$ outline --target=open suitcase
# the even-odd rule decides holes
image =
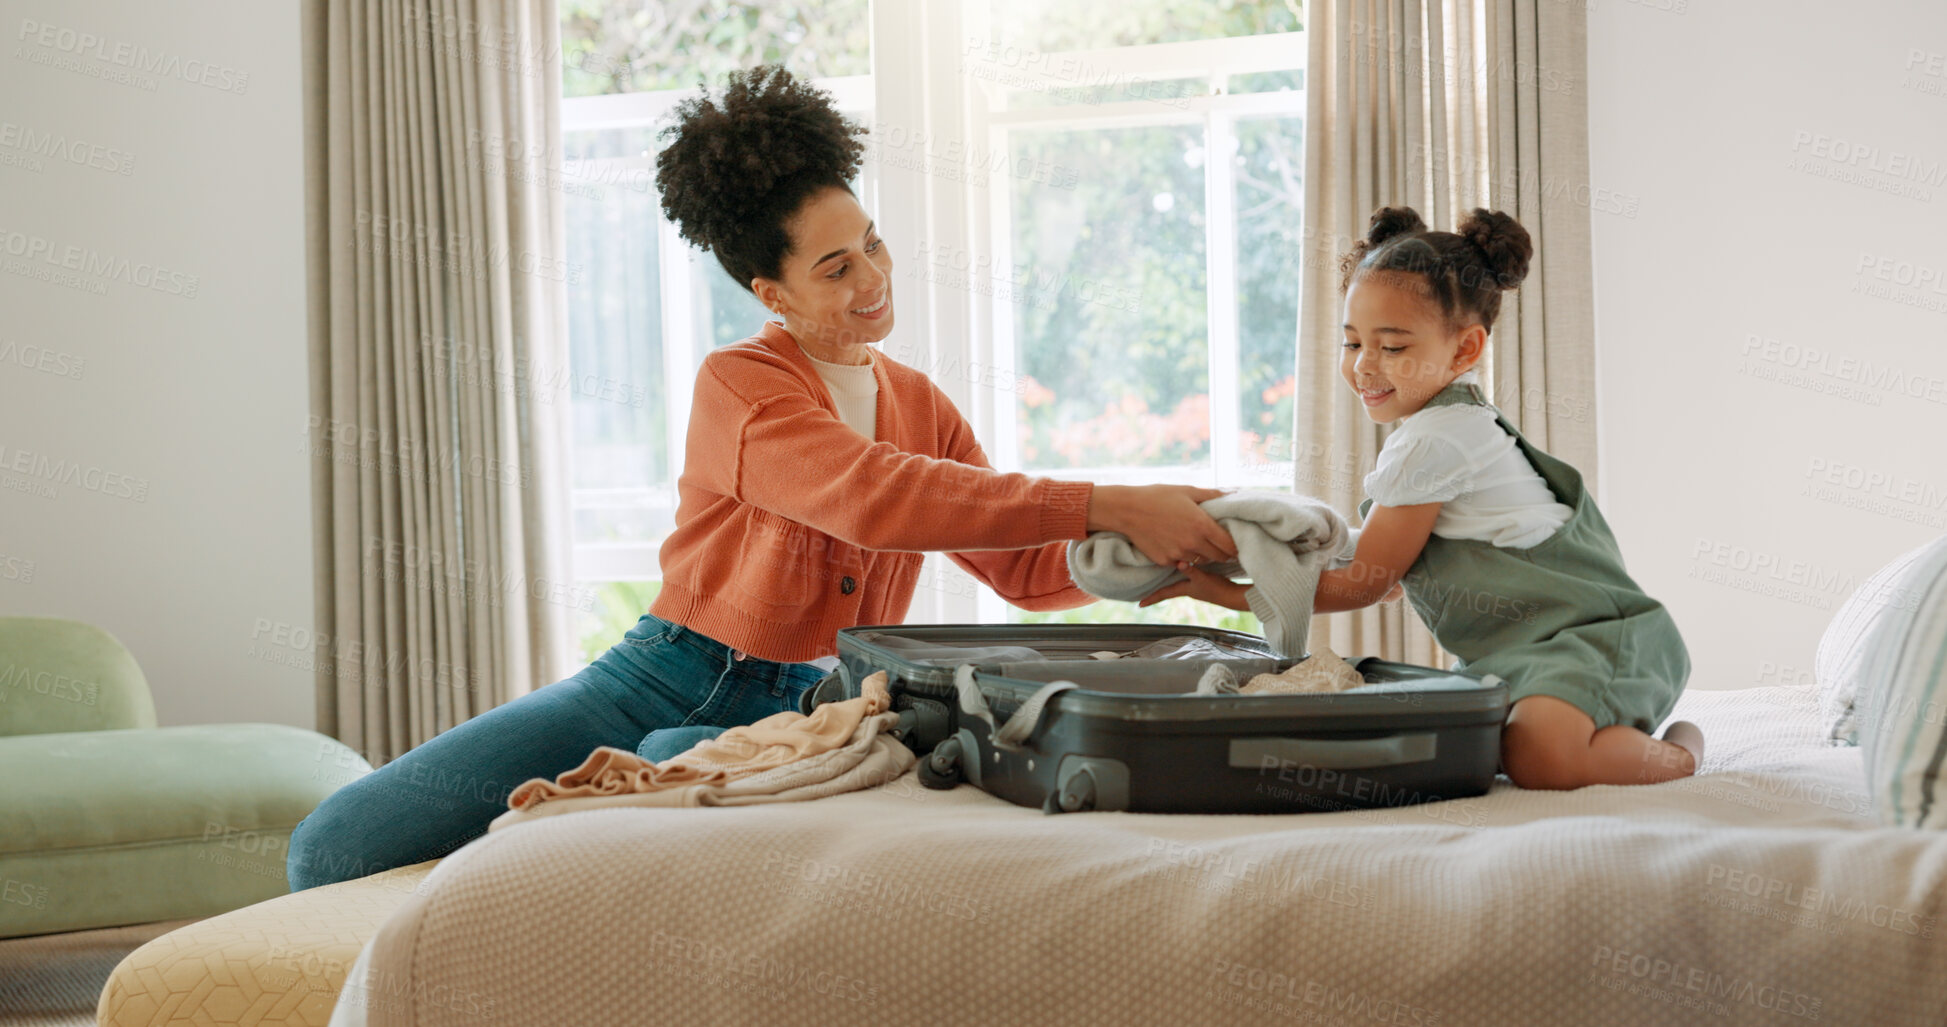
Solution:
[[[1221,659],[1244,681],[1252,674],[1282,670],[1299,661],[1278,657],[1260,637],[1221,629],[1164,625],[1050,625],[908,625],[847,628],[838,634],[839,667],[800,700],[806,713],[821,703],[856,697],[864,676],[886,670],[902,741],[921,757],[919,776],[928,787],[951,788],[962,780],[1009,801],[1057,813],[1084,810],[1199,813],[1332,811],[1398,805],[1483,794],[1494,781],[1508,696],[1503,681],[1370,658],[1353,663],[1367,684],[1341,693],[1193,695],[1206,667]],[[1161,642],[1187,639],[1168,656],[1146,655]]]

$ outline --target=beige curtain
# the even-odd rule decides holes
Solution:
[[[1341,338],[1338,257],[1363,235],[1370,212],[1383,205],[1411,205],[1436,229],[1448,230],[1475,205],[1505,210],[1530,229],[1538,258],[1522,288],[1505,300],[1483,372],[1490,396],[1532,441],[1594,477],[1593,354],[1587,146],[1585,12],[1581,6],[1544,0],[1318,0],[1307,5],[1308,62],[1303,276],[1297,370],[1301,399],[1296,416],[1296,489],[1353,512],[1389,428],[1370,423],[1339,380],[1337,342]],[[1406,602],[1315,617],[1311,635],[1339,651],[1435,666],[1452,664]]]
[[[576,603],[568,555],[566,341],[563,211],[557,176],[560,111],[559,43],[554,0],[307,0],[304,38],[318,726],[380,763],[460,722],[571,671],[569,612]]]

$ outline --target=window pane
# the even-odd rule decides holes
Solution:
[[[668,3],[651,0],[560,0],[565,97],[695,88],[699,78],[717,83],[730,72],[765,63],[782,63],[795,74],[818,78],[869,74],[869,0],[708,0]]]
[[[1303,90],[1305,83],[1305,71],[1301,69],[1239,74],[1228,76],[1226,86],[1227,92],[1235,94],[1294,91]]]
[[[653,188],[654,174],[655,129],[649,126],[564,132],[564,177],[570,180],[614,185],[638,192],[650,192]],[[636,158],[626,170],[604,168],[598,173],[594,162],[623,158]]]
[[[699,363],[708,351],[755,335],[767,320],[777,318],[749,290],[733,281],[713,255],[700,250],[691,250],[697,333],[694,343],[696,359]]]
[[[1002,109],[1015,110],[1069,106],[1091,106],[1113,103],[1145,102],[1177,110],[1187,109],[1187,99],[1211,94],[1210,79],[1206,77],[1138,80],[1126,76],[1080,73],[1068,75],[1053,73],[1037,76],[1025,74],[1009,75],[991,64],[972,64],[973,75],[993,75],[1004,88],[997,91]],[[1100,84],[1092,84],[1101,78],[1110,80]]]
[[[661,338],[661,304],[657,244],[658,202],[652,189],[632,187],[643,162],[639,129],[570,133],[564,140],[564,180],[592,184],[563,190],[569,267],[579,272],[567,282],[570,358],[574,429],[574,485],[577,490],[631,490],[636,502],[617,507],[623,494],[613,494],[600,506],[589,508],[586,494],[578,496],[575,535],[578,542],[655,541],[668,529],[654,513],[669,506],[666,498],[652,508],[643,506],[641,490],[666,490],[669,476]]]
[[[1016,131],[1011,134],[1011,261],[997,275],[995,294],[1010,300],[996,312],[1013,320],[1018,365],[1026,376],[1017,407],[1021,467],[1037,469],[1208,464],[1209,450],[1203,128],[1191,124],[1075,131]]]
[[[1299,117],[1239,118],[1234,127],[1238,148],[1233,160],[1236,214],[1239,356],[1239,462],[1247,481],[1290,486],[1301,246],[1303,119]]]
[[[1179,0],[992,0],[990,10],[995,41],[1045,52],[1089,49],[1297,31],[1302,27],[1296,5],[1285,0],[1249,0],[1220,4],[1183,3]]]

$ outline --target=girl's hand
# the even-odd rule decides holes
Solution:
[[[1312,611],[1318,614],[1360,609],[1378,602],[1390,601],[1404,595],[1402,581],[1422,552],[1443,504],[1435,503],[1393,507],[1372,505],[1360,532],[1352,561],[1343,567],[1321,571]]]
[[[1171,598],[1186,596],[1241,611],[1250,609],[1245,596],[1249,585],[1218,576],[1186,562],[1179,562],[1176,568],[1187,576],[1186,580],[1162,587],[1138,602],[1139,607],[1146,607]]]

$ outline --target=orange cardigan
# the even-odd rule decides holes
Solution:
[[[857,625],[902,623],[928,551],[948,551],[953,561],[1016,606],[1031,610],[1068,609],[1095,601],[1074,585],[1066,566],[1066,540],[1083,539],[1093,485],[992,471],[964,418],[924,373],[872,351],[877,384],[876,440],[869,440],[840,421],[828,391],[799,345],[779,322],[767,322],[758,335],[709,353],[697,374],[674,530],[660,548],[663,584],[649,611],[763,660],[799,662],[834,653],[837,630]]]

